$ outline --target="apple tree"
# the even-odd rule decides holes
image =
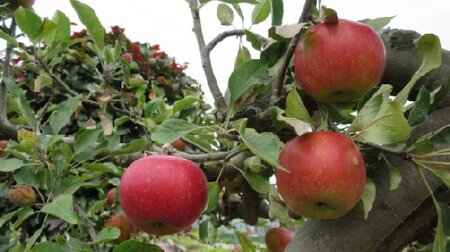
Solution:
[[[82,24],[73,24],[63,12],[58,11],[50,18],[41,17],[31,9],[34,1],[2,1],[0,37],[8,44],[3,58],[0,100],[0,249],[15,251],[162,251],[171,241],[197,251],[231,251],[217,240],[219,228],[224,227],[232,230],[243,251],[265,251],[266,245],[252,239],[232,225],[237,218],[254,227],[271,220],[297,231],[285,251],[400,251],[404,249],[439,252],[449,250],[450,224],[449,194],[450,178],[450,98],[449,93],[450,53],[442,49],[437,35],[394,29],[385,29],[391,18],[366,19],[354,24],[369,30],[380,43],[375,53],[365,57],[375,42],[355,32],[346,43],[326,32],[323,41],[313,34],[319,25],[328,25],[325,31],[341,28],[345,35],[353,28],[342,28],[345,23],[334,10],[321,6],[319,1],[306,0],[297,24],[283,24],[284,1],[277,0],[186,0],[186,11],[190,11],[208,88],[214,99],[214,106],[206,104],[200,84],[184,73],[187,63],[181,64],[155,44],[130,41],[121,26],[114,26],[107,32],[91,7],[77,0],[70,1]],[[156,204],[178,206],[182,200],[176,196],[155,202],[143,195],[152,189],[166,195],[172,190],[188,192],[193,181],[179,182],[176,186],[155,184],[129,194],[121,189],[121,176],[148,156],[161,157],[175,156],[202,171],[206,179],[207,203],[202,204],[192,237],[202,242],[188,245],[183,235],[159,236],[151,230],[166,227],[162,219],[152,222],[135,211],[132,219],[126,217],[143,197],[151,209]],[[226,95],[221,93],[211,60],[210,54],[222,40],[239,36],[239,47],[233,72],[229,78]],[[207,42],[202,31],[202,7],[217,4],[218,25],[233,27]],[[271,18],[267,36],[256,33],[250,28]],[[126,187],[151,179],[153,175],[137,173]],[[248,29],[237,29],[232,23],[247,20],[251,23]],[[245,16],[241,8],[245,4],[253,7],[252,17]],[[168,228],[182,234],[191,227],[180,225]],[[160,176],[182,177],[168,168]],[[332,213],[334,205],[343,206],[344,212]],[[147,166],[163,166],[164,162],[152,161]],[[341,192],[315,196],[318,191]],[[84,26],[81,31],[73,32],[71,27]],[[122,209],[121,201],[133,202]],[[315,203],[306,211],[302,211],[308,203]],[[309,166],[307,173],[296,170]],[[142,228],[148,221],[153,228]],[[259,56],[252,59],[250,49]],[[308,139],[324,135],[332,137]],[[327,51],[327,44],[336,47]]]

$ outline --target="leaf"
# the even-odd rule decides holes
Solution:
[[[149,141],[144,138],[139,138],[133,140],[121,148],[121,149],[111,152],[109,155],[113,156],[116,155],[120,155],[142,151],[146,149]]]
[[[270,0],[271,8],[272,22],[272,26],[276,26],[281,25],[283,21],[283,17],[284,9],[283,0]]]
[[[380,109],[371,122],[364,126],[364,128],[360,131],[356,137],[357,141],[365,142],[369,142],[382,145],[389,144],[404,142],[408,140],[411,132],[411,128],[408,123],[403,114],[403,105],[396,101],[384,101],[381,105]]]
[[[48,251],[55,252],[65,252],[64,248],[58,244],[53,242],[47,241],[44,242],[39,244],[38,244],[30,251],[33,252],[50,252]]]
[[[52,20],[56,25],[57,23],[57,28],[55,34],[54,42],[62,44],[64,47],[67,43],[68,44],[70,37],[70,19],[62,12],[58,10],[57,10],[52,18]]]
[[[244,20],[244,16],[241,8],[239,4],[232,4],[232,5],[234,9],[242,20],[242,21]]]
[[[269,207],[269,217],[272,219],[276,219],[283,223],[289,224],[294,223],[294,221],[289,215],[289,210],[285,203],[281,198],[279,193],[276,187],[275,186],[271,186],[271,188],[268,199],[270,204]]]
[[[98,172],[102,174],[106,173],[110,173],[116,175],[120,175],[120,172],[118,168],[115,164],[110,162],[105,162],[107,163],[84,163],[83,166],[86,170],[94,171]]]
[[[259,2],[256,0],[218,0],[221,2],[233,4],[242,3],[256,4]]]
[[[252,15],[252,24],[254,24],[254,25],[262,22],[267,19],[267,18],[271,12],[270,1],[271,0],[258,0],[258,4],[256,4],[253,10]]]
[[[75,10],[80,20],[87,28],[89,35],[93,39],[94,43],[98,49],[100,55],[104,55],[102,53],[104,49],[104,42],[105,30],[98,18],[95,12],[92,8],[85,4],[77,0],[70,0],[72,6]]]
[[[63,102],[61,102],[58,106],[56,110],[54,110],[50,116],[49,121],[52,129],[52,133],[56,135],[57,134],[61,131],[61,129],[69,123],[72,115],[75,111],[77,107],[80,103],[80,96],[75,96],[77,97],[72,97]]]
[[[187,109],[194,104],[200,101],[199,98],[192,96],[187,96],[183,98],[183,99],[175,101],[174,105],[173,106],[173,112],[174,114],[182,110]]]
[[[30,217],[35,213],[33,209],[29,207],[23,207],[25,208],[20,208],[16,215],[17,216],[17,220],[14,223],[12,227],[14,228],[12,229],[16,229],[21,226],[21,225],[24,221]]]
[[[44,225],[42,225],[39,229],[35,231],[31,237],[27,240],[25,251],[29,251],[33,245],[34,245],[36,241],[41,235],[43,231],[44,227]]]
[[[226,4],[225,4],[222,3],[217,6],[217,17],[221,23],[221,25],[227,26],[232,25],[234,18],[234,13],[232,9]]]
[[[18,44],[15,38],[14,38],[8,34],[2,31],[0,31],[0,38],[4,40],[8,43],[14,46],[15,47],[19,46],[18,45]]]
[[[200,126],[196,125],[184,120],[178,119],[170,119],[165,121],[159,125],[152,131],[151,138],[154,141],[161,144],[168,143],[172,143],[172,142],[197,129],[201,128]]]
[[[207,208],[204,213],[206,213],[205,214],[215,210],[217,208],[219,199],[219,187],[217,182],[209,182],[208,185],[208,204]]]
[[[24,162],[21,160],[13,158],[8,158],[10,159],[0,159],[0,172],[11,172],[16,170],[20,168],[24,165]]]
[[[235,231],[235,234],[238,239],[242,249],[242,252],[256,252],[256,248],[255,246],[249,238],[244,234],[238,231]]]
[[[208,241],[208,226],[209,222],[207,218],[206,220],[200,222],[199,225],[199,237],[201,241],[206,242]]]
[[[73,195],[71,194],[61,194],[56,197],[49,203],[45,204],[41,211],[49,214],[59,218],[71,224],[77,224],[79,218],[76,212],[74,211],[73,206]]]
[[[449,235],[450,237],[450,211],[447,204],[439,202],[438,203],[436,199],[434,199],[435,205],[437,212],[438,220],[435,233],[435,238],[433,244],[433,252],[449,251],[450,249],[450,244],[448,238]]]
[[[450,90],[450,80],[448,80],[444,83],[438,88],[431,93],[431,97],[432,103],[430,109],[430,111],[434,111],[446,97]]]
[[[3,225],[12,219],[16,214],[19,210],[17,210],[12,212],[6,213],[2,213],[2,215],[0,217],[0,228],[4,226]]]
[[[426,86],[422,86],[419,91],[418,95],[414,103],[414,105],[409,114],[408,119],[408,123],[412,126],[414,126],[419,124],[424,121],[427,117],[429,112],[431,100],[430,93],[425,87]]]
[[[396,190],[399,186],[402,180],[402,177],[400,172],[398,168],[394,166],[388,161],[383,153],[382,152],[381,156],[385,162],[387,167],[389,171],[390,179],[390,191],[392,191]]]
[[[440,41],[436,35],[432,34],[425,34],[420,37],[416,42],[415,41],[418,55],[422,61],[422,64],[405,87],[398,93],[395,99],[397,101],[403,105],[406,103],[409,94],[411,90],[414,86],[418,79],[426,74],[432,70],[440,66],[442,61],[442,53]]]
[[[308,123],[312,123],[312,120],[310,116],[308,111],[304,105],[302,100],[296,89],[295,88],[291,90],[287,96],[286,101],[286,116],[289,117],[295,118]]]
[[[364,217],[366,220],[372,208],[376,197],[376,190],[375,183],[370,178],[366,178],[366,183],[365,188],[362,199],[364,210]]]
[[[236,68],[240,65],[250,60],[251,60],[251,55],[249,50],[244,46],[240,46],[238,52],[238,53],[235,60],[234,67],[235,68]]]
[[[97,233],[94,240],[93,239],[93,243],[102,243],[114,240],[120,237],[121,231],[119,228],[115,227],[104,227],[101,231]]]
[[[372,19],[365,19],[357,21],[368,25],[372,27],[376,32],[380,32],[384,27],[388,25],[395,16],[392,16],[388,17],[383,17]]]
[[[284,41],[277,41],[275,42],[270,44],[265,50],[261,52],[260,58],[267,63],[268,67],[271,68],[277,64],[285,53],[287,45],[288,44]]]
[[[33,43],[37,43],[38,41],[37,40],[41,32],[43,27],[43,23],[40,17],[36,14],[30,9],[21,7],[20,7],[14,12],[16,22],[21,31],[24,32]]]
[[[301,32],[303,28],[306,23],[297,23],[295,24],[284,25],[278,26],[274,26],[269,29],[269,36],[274,39],[279,41],[288,40],[292,38]]]
[[[252,47],[256,50],[260,51],[262,46],[263,40],[262,42],[259,36],[254,33],[248,30],[245,30],[246,38],[247,41],[251,43]]]
[[[254,59],[246,62],[242,64],[235,68],[228,81],[228,88],[230,92],[230,99],[231,103],[235,103],[242,95],[248,91],[255,85],[262,82],[258,79],[268,74],[266,65],[263,60]]]
[[[78,134],[75,137],[74,144],[74,148],[75,154],[78,154],[83,152],[94,144],[97,143],[99,136],[102,131],[102,129],[87,129]]]
[[[39,186],[39,180],[35,172],[35,167],[31,166],[24,166],[19,169],[15,170],[13,177],[17,184],[26,184],[36,188],[40,187]],[[1,168],[1,163],[0,166]]]
[[[111,119],[106,115],[105,116],[102,112],[98,112],[97,115],[99,118],[100,119],[103,131],[103,135],[106,136],[110,136],[113,132],[113,123]]]
[[[7,87],[8,91],[9,92],[16,96],[17,102],[17,104],[22,115],[26,120],[28,124],[32,129],[34,132],[35,130],[37,125],[37,121],[34,112],[31,108],[28,102],[25,92],[20,88],[16,84],[11,78],[3,78]]]
[[[261,194],[267,195],[270,191],[270,184],[267,178],[265,178],[259,173],[254,172],[250,171],[245,171],[239,170],[247,181],[248,181],[251,187],[256,191]]]
[[[146,243],[133,240],[127,240],[114,247],[114,252],[132,252],[130,251],[137,252],[163,252],[165,251],[158,246],[152,244],[148,244]]]

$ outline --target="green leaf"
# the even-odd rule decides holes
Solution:
[[[77,224],[79,218],[76,212],[74,211],[73,206],[73,195],[71,194],[61,194],[56,197],[49,203],[45,204],[41,211],[49,214],[59,218],[71,224]]]
[[[235,103],[243,94],[250,90],[255,85],[262,82],[258,79],[261,77],[268,76],[267,67],[264,61],[256,59],[252,59],[238,66],[233,72],[229,78],[228,83],[228,88],[230,92],[230,99],[231,103]]]
[[[208,228],[209,220],[207,219],[205,220],[200,222],[199,225],[199,237],[201,241],[206,242],[208,241]]]
[[[21,160],[13,158],[8,158],[10,159],[0,159],[0,172],[11,172],[16,170],[20,168],[24,165],[24,162]]]
[[[449,92],[450,88],[450,80],[448,80],[445,82],[438,88],[431,93],[431,97],[432,103],[430,107],[430,111],[434,111],[445,98]]]
[[[256,247],[248,237],[244,234],[238,231],[235,231],[235,234],[238,239],[242,249],[242,252],[256,252]]]
[[[16,96],[17,102],[17,104],[22,115],[24,117],[28,124],[32,129],[34,131],[36,130],[37,122],[34,112],[31,108],[28,102],[25,92],[20,88],[16,84],[11,78],[3,78],[7,87],[8,91],[9,92]]]
[[[426,74],[432,70],[440,66],[442,61],[442,53],[440,41],[436,35],[432,34],[425,34],[420,37],[416,42],[415,41],[418,55],[422,61],[422,64],[405,87],[400,91],[395,99],[397,101],[403,105],[407,102],[408,96],[411,90],[414,86],[418,79]]]
[[[102,243],[114,240],[118,238],[120,238],[119,237],[121,233],[120,229],[116,227],[104,227],[101,231],[97,233],[94,240],[93,239],[93,243]]]
[[[161,144],[168,143],[172,143],[172,142],[197,129],[201,128],[200,126],[196,125],[184,120],[178,119],[170,119],[165,121],[159,125],[152,131],[151,138],[154,141]]]
[[[289,215],[289,210],[285,203],[281,198],[279,193],[276,187],[275,186],[271,186],[271,188],[268,199],[270,204],[269,207],[269,217],[272,219],[276,219],[280,221],[282,223],[291,224],[295,222]]]
[[[241,8],[239,4],[232,4],[233,7],[236,12],[242,20],[242,21],[244,20],[244,16]]]
[[[198,97],[191,96],[187,96],[183,98],[183,99],[175,101],[174,105],[173,106],[173,112],[174,114],[178,112],[179,111],[190,108],[192,105],[200,101]]]
[[[256,4],[259,2],[256,0],[218,0],[221,2],[233,4],[242,3]]]
[[[15,38],[14,38],[8,34],[2,31],[0,31],[0,38],[4,40],[8,43],[14,46],[15,47],[19,46],[18,45],[18,44]]]
[[[411,110],[408,116],[408,123],[412,126],[418,125],[419,124],[424,121],[427,117],[429,112],[431,100],[430,93],[425,87],[426,86],[422,86],[414,103],[414,107]]]
[[[438,202],[434,199],[438,217],[438,222],[436,228],[435,234],[435,238],[433,244],[433,252],[449,251],[450,249],[450,244],[448,238],[450,235],[450,211],[448,207],[448,204],[444,203]]]
[[[260,56],[261,60],[265,61],[269,68],[271,68],[277,64],[285,53],[287,45],[288,44],[284,41],[276,41],[278,42],[271,43],[265,50],[261,52]]]
[[[21,225],[24,221],[30,217],[35,213],[33,209],[29,207],[23,207],[25,208],[20,208],[16,215],[17,216],[17,220],[14,223],[12,227],[14,228],[12,229],[16,229],[21,226]]]
[[[384,154],[381,154],[381,156],[385,162],[387,167],[389,171],[390,179],[390,191],[392,191],[396,190],[399,186],[402,180],[402,177],[400,172],[398,168],[392,165],[386,158]]]
[[[32,252],[50,252],[48,251],[55,252],[65,252],[64,248],[58,244],[53,242],[47,241],[36,245],[31,251]]]
[[[244,46],[240,46],[238,52],[238,53],[235,60],[234,67],[235,68],[236,68],[240,65],[250,60],[251,60],[251,55],[249,50]]]
[[[29,251],[33,245],[34,245],[37,240],[41,235],[44,229],[44,226],[46,225],[42,225],[39,229],[35,231],[31,237],[27,240],[25,251]]]
[[[77,97],[72,97],[63,102],[59,104],[57,109],[53,111],[51,115],[50,114],[49,122],[51,126],[53,135],[54,134],[58,134],[64,126],[65,126],[70,122],[72,114],[74,113],[77,107],[80,103],[80,96],[75,96]]]
[[[366,178],[366,183],[365,188],[362,199],[364,210],[364,217],[366,220],[372,208],[376,197],[376,190],[375,183],[370,178]]]
[[[36,14],[30,9],[21,7],[19,7],[15,12],[15,18],[17,25],[20,29],[20,30],[26,34],[33,43],[37,43],[38,41],[37,40],[41,32],[43,27],[43,23],[40,17]]]
[[[408,123],[404,116],[403,111],[403,105],[396,101],[384,101],[381,105],[379,110],[371,122],[364,126],[364,128],[356,135],[356,140],[363,142],[369,142],[382,145],[389,144],[404,142],[408,140],[411,132],[411,128]]]
[[[94,171],[100,173],[100,174],[109,173],[116,175],[120,175],[120,172],[118,168],[114,163],[110,162],[107,162],[103,163],[84,163],[83,166],[86,170]]]
[[[7,213],[2,213],[2,215],[0,217],[0,228],[4,226],[3,225],[12,219],[20,209],[15,211]]]
[[[276,26],[281,25],[283,21],[283,17],[284,9],[283,0],[270,0],[271,8],[272,22],[272,26]]]
[[[17,184],[25,184],[30,185],[33,187],[38,188],[39,186],[39,180],[36,174],[36,170],[34,166],[23,166],[22,168],[15,170],[13,177]]]
[[[258,4],[256,4],[253,10],[252,15],[252,24],[254,24],[254,25],[262,22],[266,20],[271,12],[270,0],[258,0]]]
[[[222,3],[217,6],[217,16],[218,20],[222,23],[220,24],[226,26],[232,25],[232,24],[234,20],[234,13],[232,9],[226,4],[225,4]]]
[[[295,88],[288,93],[286,100],[286,116],[289,117],[295,118],[308,123],[312,123],[312,120],[307,109],[306,108],[300,96]]]
[[[114,247],[114,252],[132,252],[130,251],[137,252],[163,252],[165,251],[158,246],[152,244],[148,244],[146,243],[133,240],[127,240],[118,245]]]
[[[439,129],[424,135],[419,138],[414,144],[407,148],[408,152],[415,149],[422,153],[422,154],[426,154],[431,152],[435,149],[435,144],[449,144],[450,142],[450,125],[445,125],[445,126]]]
[[[146,149],[149,141],[144,138],[139,138],[133,140],[120,149],[110,153],[108,154],[112,156],[115,155],[120,155],[142,151]]]
[[[68,44],[71,35],[70,32],[71,28],[70,27],[70,19],[62,12],[58,10],[57,10],[52,18],[52,20],[56,25],[57,23],[57,29],[56,29],[54,41],[58,43],[60,43],[64,45]]]
[[[87,129],[78,134],[75,137],[74,146],[75,154],[79,154],[92,147],[92,145],[96,143],[98,140],[99,136],[102,131],[102,129]]]
[[[264,177],[259,173],[254,172],[250,171],[244,171],[240,170],[240,171],[244,177],[249,183],[252,188],[259,193],[266,195],[268,195],[270,191],[270,184],[268,179]]]
[[[269,36],[274,39],[279,41],[283,41],[288,40],[292,38],[301,32],[303,28],[306,23],[298,23],[294,24],[284,25],[278,26],[274,26],[269,29]]]
[[[392,17],[383,17],[372,19],[365,19],[357,21],[368,25],[372,27],[375,31],[380,32],[384,27],[388,25],[395,16],[390,16]]]
[[[77,0],[70,0],[72,6],[75,10],[80,20],[87,28],[89,35],[93,39],[94,43],[98,49],[100,55],[104,55],[102,53],[104,49],[104,42],[105,30],[98,18],[95,12],[92,8],[85,4]]]
[[[206,211],[205,209],[205,213],[208,213],[215,210],[217,208],[219,199],[219,187],[217,182],[209,182],[208,185],[208,205]]]
[[[448,170],[436,168],[429,168],[428,170],[430,171],[440,178],[445,185],[450,188],[450,172]]]
[[[245,30],[246,38],[247,41],[251,43],[252,47],[256,50],[261,50],[262,45],[263,41],[261,41],[260,37],[254,33],[248,30]]]

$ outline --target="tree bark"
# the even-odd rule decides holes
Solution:
[[[304,226],[298,229],[298,232],[286,251],[291,252],[341,251],[350,252],[383,252],[398,251],[407,244],[416,239],[424,230],[430,233],[435,224],[436,218],[436,212],[431,198],[425,186],[419,173],[412,163],[396,155],[392,154],[386,157],[395,167],[399,168],[402,176],[402,181],[398,189],[394,191],[389,191],[389,173],[386,167],[381,166],[374,169],[368,169],[368,176],[376,182],[376,199],[367,219],[365,221],[361,204],[344,217],[334,220],[308,220]],[[395,92],[399,92],[419,67],[421,62],[417,55],[413,41],[421,35],[413,31],[399,30],[386,30],[382,35],[386,47],[388,62],[382,83],[393,84]],[[413,129],[411,143],[426,133],[436,130],[450,123],[450,97],[448,93],[440,107],[429,115],[426,121]],[[450,52],[444,50],[442,66],[434,70],[419,80],[417,87],[424,85],[431,91],[438,87],[450,78]],[[432,188],[437,195],[449,192],[448,188],[433,174],[427,173],[426,176]],[[414,91],[411,96],[415,95]]]

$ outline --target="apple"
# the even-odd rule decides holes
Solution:
[[[267,247],[270,252],[283,252],[292,239],[292,235],[290,231],[288,229],[281,227],[277,227],[279,228],[270,228],[266,233],[265,238],[265,242]]]
[[[126,52],[122,54],[122,59],[127,62],[130,63],[133,61],[133,57],[131,53],[127,52]]]
[[[20,206],[28,206],[32,205],[35,201],[36,200],[36,196],[35,192],[33,188],[27,185],[19,185],[12,187],[9,191],[9,201]]]
[[[178,139],[171,143],[172,146],[179,151],[185,151],[186,147],[186,143],[181,139]]]
[[[196,221],[206,206],[208,198],[208,190],[206,177],[198,165],[191,161],[180,157],[165,155],[151,155],[139,159],[131,163],[124,173],[121,179],[119,191],[120,202],[124,212],[131,222],[140,229],[150,234],[161,235],[171,234],[181,232]]]
[[[131,224],[129,220],[124,214],[122,214],[118,215],[112,216],[107,219],[104,224],[104,227],[115,227],[120,229],[120,236],[115,240],[114,241],[118,243],[122,242],[129,239],[131,235],[137,233],[138,229],[132,224]]]
[[[4,150],[6,147],[8,143],[8,141],[6,140],[0,140],[0,156],[2,156],[4,152]]]
[[[318,101],[333,103],[350,102],[362,97],[368,91],[379,83],[383,74],[386,64],[386,53],[385,48],[380,36],[369,26],[365,24],[338,18],[337,22],[325,22],[315,25],[301,37],[296,46],[294,57],[294,65],[295,75],[299,84],[305,92]]]
[[[354,208],[363,195],[366,179],[366,173],[363,156],[353,141],[345,135],[334,132],[320,132],[316,131],[297,136],[286,143],[279,156],[279,162],[286,170],[278,169],[275,173],[277,187],[282,198],[286,203],[288,207],[298,214],[307,217],[317,219],[332,219],[341,217]]]
[[[107,201],[107,203],[110,207],[114,207],[113,206],[115,202],[115,188],[113,188],[109,190],[106,196],[107,198],[106,203]]]

